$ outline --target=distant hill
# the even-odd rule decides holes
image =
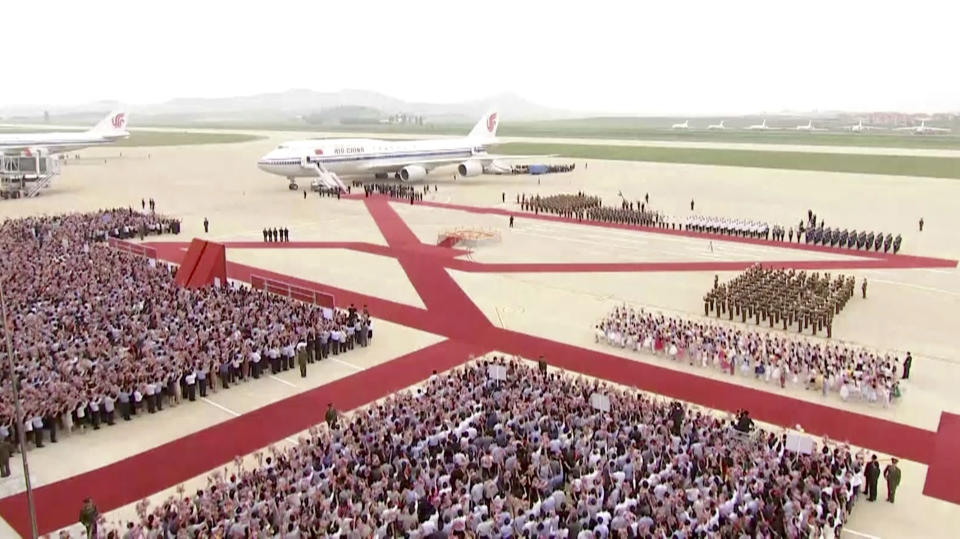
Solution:
[[[294,89],[289,91],[222,98],[178,98],[162,103],[132,107],[134,123],[138,117],[145,123],[196,123],[213,122],[236,123],[264,122],[283,123],[299,121],[308,116],[325,115],[329,109],[350,110],[365,110],[363,117],[369,117],[371,110],[383,118],[396,114],[421,115],[430,123],[473,123],[491,108],[496,107],[504,117],[514,121],[545,120],[578,117],[576,113],[540,106],[514,94],[506,93],[478,100],[444,104],[409,102],[373,91],[350,89],[333,92],[323,92],[305,89]],[[8,121],[42,119],[44,111],[49,111],[52,123],[83,123],[95,118],[118,106],[115,102],[103,101],[86,105],[63,107],[45,107],[38,105],[0,106],[0,117]]]

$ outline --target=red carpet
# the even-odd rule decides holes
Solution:
[[[597,264],[478,264],[453,258],[463,251],[422,244],[383,197],[354,198],[363,200],[389,245],[385,247],[359,242],[227,243],[234,248],[346,248],[397,258],[427,309],[423,309],[231,262],[227,269],[229,278],[248,281],[252,273],[335,295],[340,305],[368,305],[374,317],[441,335],[451,339],[392,361],[88,473],[42,487],[36,490],[40,530],[46,533],[74,522],[83,496],[93,496],[102,512],[125,505],[304,429],[322,420],[326,403],[332,401],[341,409],[353,408],[423,379],[433,370],[445,370],[491,348],[534,359],[542,354],[551,365],[722,410],[746,408],[758,419],[785,426],[801,425],[807,431],[930,465],[924,494],[960,504],[960,490],[955,479],[960,476],[960,416],[943,413],[938,433],[750,388],[496,328],[448,274],[447,268],[471,271],[708,271],[740,269],[753,262]],[[812,246],[599,223],[581,223],[590,226],[638,229],[645,231],[867,257],[860,261],[817,261],[769,262],[787,267],[801,267],[805,264],[846,264],[838,267],[955,267],[955,261],[921,257],[885,255]],[[29,533],[24,494],[0,499],[0,514],[23,535]],[[184,257],[185,243],[151,242],[161,259],[177,263]],[[506,215],[516,212],[432,203],[422,205]],[[521,217],[567,223],[569,219],[522,213]]]

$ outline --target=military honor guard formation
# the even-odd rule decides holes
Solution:
[[[830,274],[808,273],[804,271],[765,268],[756,264],[727,283],[723,283],[715,276],[713,288],[704,296],[704,316],[713,314],[718,318],[725,314],[729,320],[738,319],[742,322],[752,321],[756,323],[767,322],[771,328],[782,325],[784,330],[796,323],[798,333],[810,327],[812,335],[825,328],[828,337],[832,336],[832,321],[854,295],[855,277],[839,275],[832,279]]]

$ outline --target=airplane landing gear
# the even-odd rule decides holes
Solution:
[[[289,182],[290,182],[288,186],[289,190],[294,191],[298,190],[299,189],[298,184],[297,184],[295,179],[291,177],[288,177]]]

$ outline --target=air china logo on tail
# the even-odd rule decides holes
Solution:
[[[119,113],[112,118],[112,126],[116,129],[122,129],[125,125],[125,113]]]
[[[489,132],[493,132],[496,125],[497,117],[497,113],[493,113],[488,117],[487,122],[487,128]]]

